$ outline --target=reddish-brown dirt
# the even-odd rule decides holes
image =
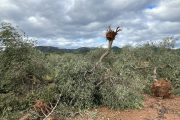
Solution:
[[[88,111],[87,111],[81,116],[77,116],[68,120],[180,120],[180,96],[171,95],[170,98],[163,99],[160,97],[154,97],[147,94],[143,94],[144,98],[144,102],[143,100],[145,106],[140,110],[134,110],[130,109],[115,111],[117,110],[112,110],[109,108],[105,107],[101,107],[97,109],[92,109]]]

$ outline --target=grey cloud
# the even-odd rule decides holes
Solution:
[[[114,43],[121,47],[127,44],[133,44],[140,41],[163,39],[163,38],[173,34],[180,37],[179,29],[178,27],[180,23],[179,17],[176,13],[176,10],[179,10],[179,6],[173,2],[172,3],[167,0],[127,0],[88,0],[59,0],[61,1],[53,0],[33,0],[29,1],[19,0],[7,0],[2,2],[4,2],[4,6],[0,4],[0,11],[1,15],[0,22],[7,21],[11,21],[13,25],[17,25],[31,37],[36,38],[41,45],[51,45],[56,47],[67,48],[90,47],[97,47],[98,45],[105,44],[104,46],[107,47],[108,41],[99,43],[97,39],[105,39],[105,33],[110,23],[112,28],[114,30],[119,26],[124,29],[118,35]],[[157,5],[157,7],[152,9],[146,9],[147,7],[152,5]],[[170,12],[169,8],[173,8]],[[80,42],[79,39],[84,39]],[[164,11],[166,14],[164,15]]]

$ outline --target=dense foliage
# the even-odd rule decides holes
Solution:
[[[36,41],[30,40],[29,40],[27,36],[23,35],[19,35],[15,28],[11,26],[11,24],[6,23],[2,23],[1,31],[0,34],[1,50],[0,73],[0,77],[1,75],[0,82],[0,97],[1,95],[0,104],[0,114],[4,116],[8,116],[13,113],[12,111],[22,110],[28,107],[30,102],[29,99],[29,95],[32,91],[32,86],[33,82],[35,84],[39,82],[43,82],[43,76],[47,75],[50,71],[49,67],[46,63],[45,55],[41,52],[38,50],[34,49],[34,42]],[[5,48],[4,50],[2,49]]]

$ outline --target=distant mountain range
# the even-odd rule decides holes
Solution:
[[[80,53],[85,53],[91,51],[89,50],[94,50],[99,48],[97,47],[81,47],[77,49],[61,49],[57,47],[47,46],[36,46],[35,48],[40,50],[42,52],[56,52],[71,53],[76,52],[76,51]],[[120,49],[122,49],[116,46],[114,46],[110,49],[114,51],[112,52],[115,52]]]

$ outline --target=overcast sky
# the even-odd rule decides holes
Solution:
[[[36,38],[38,45],[47,46],[52,46],[62,48],[72,49],[76,49],[80,47],[97,47],[103,44],[103,48],[108,48],[108,42],[104,37],[109,24],[114,31],[118,26],[123,29],[118,34],[113,42],[113,46],[117,46],[121,48],[126,45],[134,45],[138,42],[153,41],[162,40],[167,37],[174,35],[175,38],[180,37],[180,0],[0,0],[0,23],[5,22],[10,23],[14,26],[18,25],[30,38]],[[177,42],[176,48],[180,48],[180,42]]]

